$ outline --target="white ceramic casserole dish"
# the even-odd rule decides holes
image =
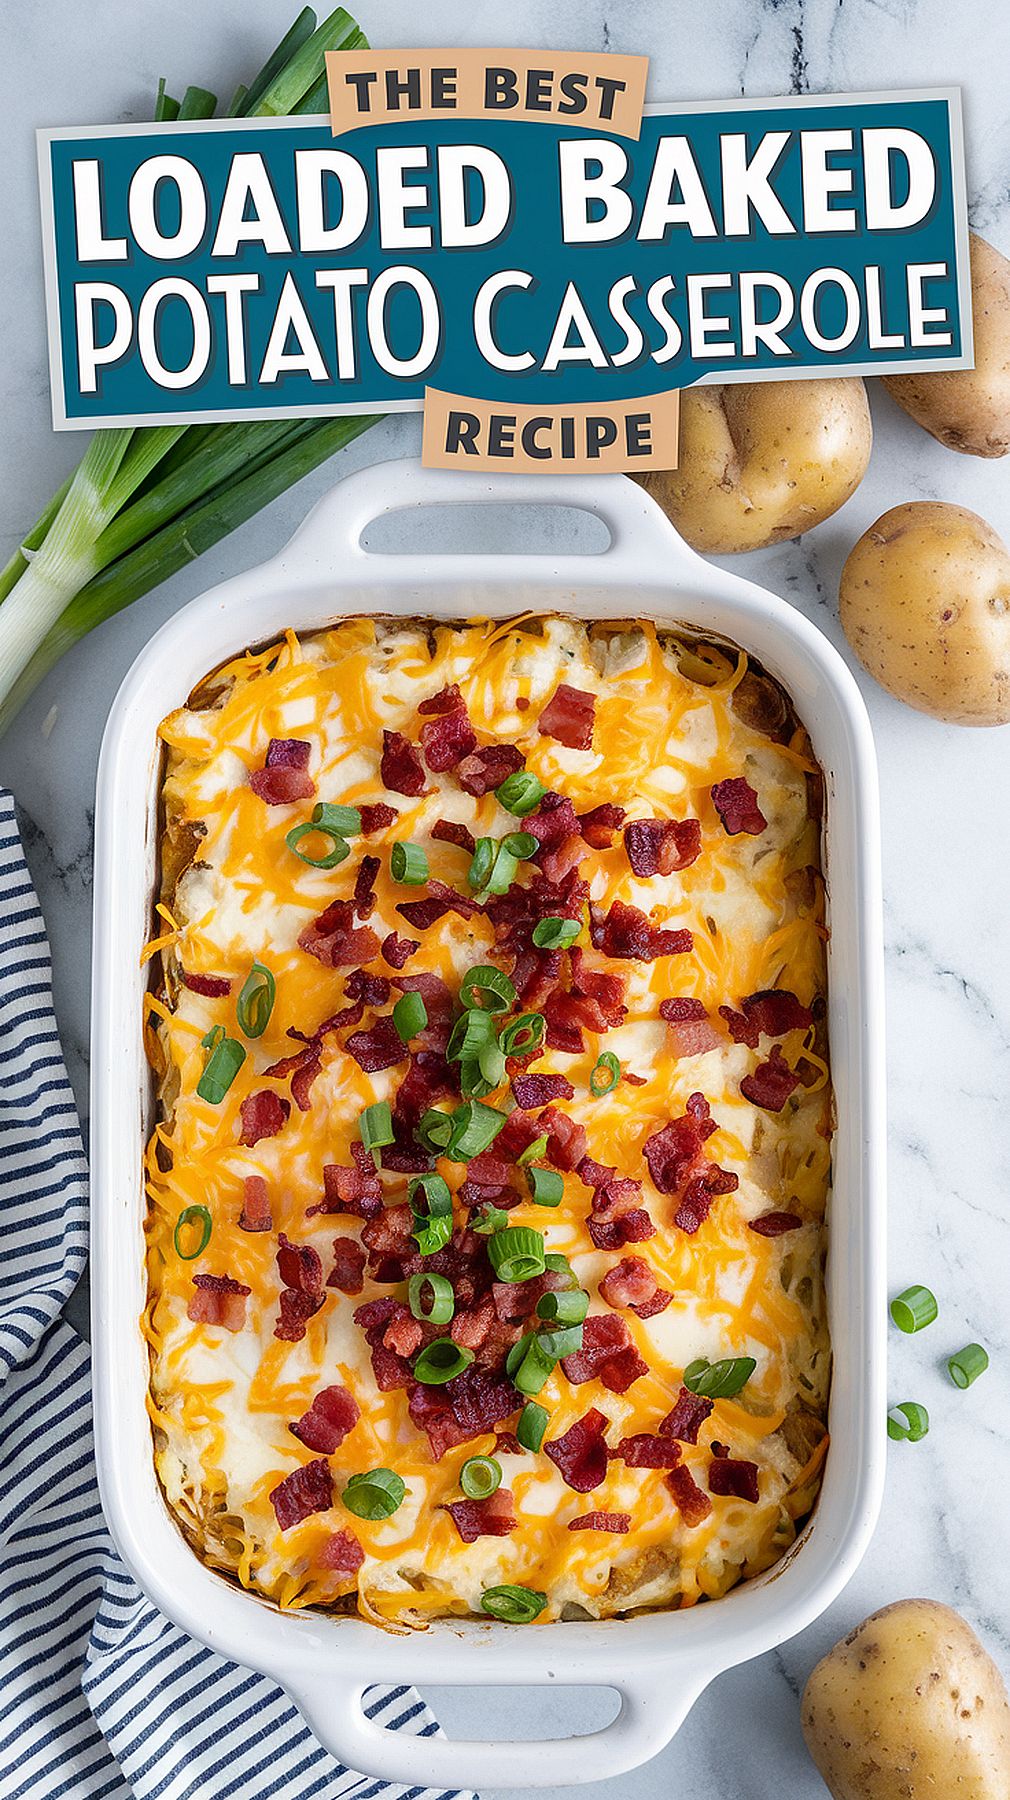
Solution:
[[[95,1417],[99,1479],[108,1522],[126,1563],[161,1611],[216,1651],[272,1676],[289,1692],[323,1743],[350,1767],[397,1781],[435,1786],[554,1786],[603,1779],[639,1765],[670,1741],[699,1692],[721,1671],[767,1650],[807,1626],[835,1597],[863,1555],[880,1503],[884,1445],[884,1084],[878,806],[873,745],[861,694],[839,655],[803,616],[754,584],[706,563],[685,546],[648,495],[624,477],[501,479],[431,472],[403,461],[372,466],[329,492],[278,557],[217,587],[182,609],[148,644],[119,691],[105,734],[97,795],[92,1070]],[[597,618],[647,618],[733,639],[752,652],[789,691],[810,733],[827,782],[826,864],[832,932],[829,957],[830,1041],[838,1117],[827,1278],[835,1366],[829,1417],[832,1442],[818,1505],[795,1545],[771,1570],[714,1603],[623,1620],[526,1626],[438,1620],[423,1633],[395,1637],[355,1618],[282,1612],[202,1564],[173,1522],[156,1479],[147,1411],[148,1351],[137,1322],[144,1304],[142,1152],[150,1121],[151,1086],[142,1046],[143,945],[149,934],[158,837],[159,723],[210,668],[286,626],[310,630],[352,613],[502,617],[531,608]],[[360,1702],[370,1684],[427,1681],[443,1684],[590,1684],[617,1687],[623,1704],[614,1722],[590,1736],[541,1742],[460,1742],[395,1735],[367,1721]],[[610,547],[599,555],[375,555],[360,544],[368,522],[397,509],[469,502],[581,507],[598,515],[610,530]]]

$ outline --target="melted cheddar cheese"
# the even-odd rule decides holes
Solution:
[[[779,1112],[751,1104],[740,1082],[765,1056],[721,1031],[719,1008],[766,989],[789,989],[805,1007],[824,1000],[826,935],[817,810],[807,798],[819,779],[807,737],[776,687],[738,651],[685,641],[645,625],[594,625],[553,617],[460,625],[355,619],[236,658],[160,727],[166,751],[162,894],[148,1023],[162,1110],[147,1156],[150,1398],[157,1468],[168,1503],[200,1555],[283,1607],[336,1606],[393,1627],[477,1611],[488,1585],[519,1583],[548,1596],[541,1618],[602,1617],[644,1607],[694,1604],[769,1566],[789,1544],[814,1501],[823,1451],[829,1360],[822,1281],[832,1113],[822,1018],[778,1040],[802,1081]],[[262,1074],[343,1005],[347,969],[330,969],[298,946],[299,933],[337,897],[349,897],[362,854],[381,858],[373,929],[422,938],[405,972],[437,971],[455,992],[467,967],[501,959],[488,920],[447,914],[427,931],[412,931],[394,908],[425,893],[392,882],[388,849],[397,838],[424,846],[432,875],[467,893],[465,851],[429,836],[438,818],[465,822],[476,838],[522,829],[491,793],[476,800],[449,773],[428,775],[421,798],[386,792],[378,771],[384,727],[419,741],[418,703],[457,682],[480,743],[517,744],[528,768],[582,812],[610,800],[634,818],[698,818],[702,854],[678,875],[633,875],[621,835],[582,861],[594,907],[627,901],[659,925],[693,932],[692,951],[651,961],[605,959],[587,947],[587,962],[627,976],[626,1019],[573,1055],[545,1049],[531,1067],[566,1074],[576,1094],[560,1108],[586,1128],[589,1155],[639,1180],[656,1235],[614,1254],[595,1250],[587,1231],[590,1190],[571,1172],[556,1210],[524,1201],[508,1214],[568,1257],[594,1313],[607,1313],[598,1282],[624,1253],[643,1257],[673,1302],[648,1320],[620,1311],[649,1369],[622,1394],[554,1372],[540,1395],[553,1441],[594,1406],[608,1417],[607,1441],[658,1429],[693,1359],[752,1356],[756,1370],[735,1398],[719,1400],[682,1460],[706,1494],[713,1441],[758,1466],[758,1502],[714,1495],[702,1524],[686,1526],[662,1472],[614,1460],[592,1494],[574,1493],[544,1453],[498,1454],[490,1431],[435,1458],[409,1418],[406,1391],[379,1392],[355,1307],[390,1290],[369,1279],[354,1299],[330,1289],[299,1343],[278,1340],[277,1233],[316,1248],[328,1269],[334,1235],[359,1236],[361,1219],[317,1214],[325,1163],[349,1164],[363,1108],[395,1094],[404,1066],[367,1075],[331,1033],[306,1112],[293,1105],[281,1131],[246,1148],[239,1141],[241,1102],[265,1087],[290,1100],[289,1080]],[[306,865],[284,841],[314,804],[266,805],[248,783],[273,738],[307,740],[317,800],[396,806],[394,826],[351,843],[351,858],[330,872]],[[705,1154],[740,1179],[692,1236],[672,1224],[676,1201],[653,1186],[641,1148],[700,1091],[718,1125]],[[324,1386],[344,1386],[360,1406],[360,1419],[331,1457],[334,1506],[281,1531],[269,1494],[312,1455],[288,1430]],[[273,971],[277,996],[269,1022],[219,1105],[198,1097],[207,1033],[219,1024],[241,1041],[234,1002],[254,960]],[[518,1521],[509,1535],[462,1543],[446,1504],[460,1498],[459,1469],[470,1456],[497,1454]],[[538,717],[561,681],[596,696],[592,749],[571,749],[538,729]],[[387,1520],[363,1521],[340,1504],[347,1477],[382,1465],[403,1478],[406,1498]],[[198,1273],[227,1274],[250,1289],[240,1331],[188,1318]],[[678,1057],[658,1005],[672,995],[699,999],[721,1032],[718,1048]],[[712,784],[744,775],[768,822],[760,835],[728,835],[711,800]],[[173,1242],[181,1210],[206,1206],[213,1233],[198,1259],[183,1260]],[[588,1075],[604,1049],[644,1082],[592,1098]],[[266,1179],[273,1230],[239,1229],[246,1177]],[[329,1571],[324,1548],[339,1530],[351,1531],[365,1554],[355,1578]],[[567,1527],[590,1509],[631,1515],[625,1535]],[[748,1223],[773,1210],[797,1214],[801,1224],[778,1238],[757,1235]],[[182,984],[182,973],[229,978],[228,997],[207,997]],[[383,1175],[387,1203],[406,1199],[406,1176]],[[441,1159],[437,1166],[456,1190],[466,1171]],[[487,1101],[508,1110],[508,1085]]]

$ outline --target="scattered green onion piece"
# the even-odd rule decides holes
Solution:
[[[236,1040],[222,1034],[211,1048],[196,1090],[200,1098],[212,1104],[219,1104],[224,1098],[246,1058],[245,1048]]]
[[[475,1100],[468,1100],[452,1114],[452,1131],[445,1153],[452,1161],[468,1161],[489,1147],[506,1123],[506,1114]]]
[[[475,1500],[486,1499],[496,1491],[501,1484],[503,1472],[499,1463],[493,1458],[486,1456],[477,1456],[469,1459],[463,1464],[460,1473],[460,1487],[466,1497]]]
[[[489,1040],[478,1051],[476,1059],[481,1073],[492,1089],[501,1085],[505,1078],[506,1071],[505,1060],[505,1053],[497,1042]]]
[[[453,1224],[452,1213],[452,1196],[447,1184],[437,1173],[414,1177],[408,1184],[408,1196],[414,1219],[413,1235],[421,1255],[430,1255],[445,1247],[451,1238]],[[417,1199],[419,1192],[423,1197],[427,1209],[422,1209]]]
[[[891,1302],[890,1315],[896,1326],[905,1334],[913,1334],[931,1324],[938,1317],[938,1306],[934,1295],[929,1289],[920,1285],[913,1285],[904,1291]]]
[[[494,895],[503,895],[508,892],[518,871],[520,861],[502,843],[498,846],[491,873],[482,892]]]
[[[516,1438],[524,1448],[533,1452],[539,1452],[550,1416],[547,1409],[535,1401],[529,1399],[524,1406],[516,1427]]]
[[[504,1282],[518,1283],[536,1277],[545,1271],[545,1253],[543,1235],[530,1227],[508,1227],[494,1234],[488,1242],[488,1255],[498,1279]]]
[[[474,1060],[482,1046],[492,1038],[494,1029],[491,1014],[478,1007],[471,1007],[457,1019],[451,1031],[446,1050],[447,1061]]]
[[[580,934],[582,928],[580,922],[573,919],[552,916],[541,920],[533,927],[532,942],[536,947],[549,950],[567,947],[574,943]]]
[[[312,809],[311,820],[314,825],[334,835],[343,838],[360,835],[361,831],[361,814],[358,808],[340,804],[320,802]]]
[[[348,1480],[341,1497],[344,1506],[357,1517],[369,1520],[380,1520],[392,1516],[403,1501],[406,1491],[402,1478],[387,1468],[378,1468],[367,1472],[354,1475]]]
[[[439,1325],[448,1323],[453,1317],[455,1306],[454,1291],[451,1283],[446,1277],[437,1274],[417,1273],[411,1277],[408,1286],[408,1303],[414,1319]],[[428,1298],[427,1289],[430,1293],[430,1304],[425,1305]]]
[[[569,1288],[579,1288],[578,1280],[566,1256],[556,1252],[547,1252],[545,1256],[545,1268],[553,1273],[560,1274],[566,1277]]]
[[[394,1143],[395,1137],[392,1125],[389,1101],[381,1101],[372,1104],[363,1110],[359,1117],[359,1138],[365,1148],[371,1152],[376,1167],[381,1167],[381,1147]]]
[[[543,1040],[545,1032],[545,1021],[543,1015],[533,1012],[520,1014],[502,1030],[499,1040],[502,1049],[506,1056],[524,1056],[538,1049]]]
[[[887,1416],[887,1436],[893,1441],[905,1441],[909,1436],[909,1428],[907,1423],[897,1407],[889,1409]]]
[[[270,1019],[276,996],[276,983],[272,972],[258,961],[254,961],[238,998],[236,1010],[238,1023],[245,1036],[251,1040],[262,1036]]]
[[[896,1441],[906,1440],[913,1443],[921,1441],[929,1432],[929,1419],[927,1409],[919,1403],[911,1401],[896,1404],[889,1412],[887,1424],[888,1436]]]
[[[422,1147],[435,1154],[444,1153],[450,1140],[453,1128],[453,1115],[436,1108],[430,1108],[424,1113],[415,1130],[415,1139]]]
[[[390,872],[393,879],[398,883],[417,886],[423,885],[429,880],[429,867],[427,855],[421,846],[411,842],[396,841],[392,846],[390,854]]]
[[[469,1009],[483,1010],[492,1015],[504,1014],[515,1001],[516,991],[511,979],[503,971],[492,965],[478,965],[468,971],[461,982],[460,997],[462,1004]]]
[[[684,1385],[693,1393],[711,1398],[730,1398],[739,1393],[753,1374],[756,1364],[755,1359],[748,1357],[739,1357],[712,1362],[702,1358],[693,1362],[684,1370]]]
[[[510,855],[519,860],[526,860],[535,855],[539,847],[539,840],[531,832],[514,832],[505,835],[502,841],[502,846]]]
[[[588,1294],[581,1289],[545,1293],[538,1303],[536,1310],[539,1318],[562,1325],[577,1325],[582,1323],[587,1316],[589,1300]]]
[[[489,1235],[502,1229],[508,1222],[508,1211],[487,1204],[482,1208],[478,1218],[471,1220],[470,1228],[481,1235]]]
[[[287,846],[305,863],[314,868],[327,870],[336,867],[350,855],[350,846],[343,838],[324,827],[311,822],[304,822],[288,832],[285,839]],[[320,857],[314,857],[298,847],[306,837],[317,833],[331,840],[331,849]]]
[[[429,1023],[426,1005],[420,993],[412,990],[403,993],[394,1005],[392,1015],[394,1024],[402,1042],[407,1043],[421,1031]]]
[[[564,1196],[564,1184],[562,1175],[554,1170],[534,1165],[527,1168],[527,1178],[533,1202],[538,1205],[550,1207],[557,1207]]]
[[[468,885],[475,889],[482,888],[491,874],[496,852],[496,840],[490,837],[482,837],[476,840],[475,848],[467,875]]]
[[[173,1236],[174,1247],[181,1260],[194,1260],[200,1256],[206,1248],[212,1235],[212,1219],[208,1208],[201,1204],[186,1206],[178,1215]],[[200,1220],[201,1232],[199,1244],[190,1251],[183,1250],[180,1243],[180,1234],[196,1220]]]
[[[523,1355],[511,1377],[517,1391],[527,1396],[534,1396],[540,1392],[553,1373],[558,1359],[549,1352],[536,1334],[532,1334]]]
[[[524,1333],[510,1349],[507,1354],[505,1362],[505,1372],[509,1377],[513,1376],[521,1364],[531,1344],[535,1341],[536,1331],[531,1330]]]
[[[597,1099],[611,1092],[617,1085],[620,1078],[621,1068],[619,1060],[613,1052],[602,1052],[598,1058],[589,1078],[590,1093]]]
[[[426,1385],[443,1385],[459,1374],[474,1361],[474,1353],[449,1338],[442,1338],[434,1341],[420,1352],[413,1366],[414,1378]]]
[[[481,1607],[484,1612],[499,1621],[518,1624],[530,1623],[544,1611],[547,1605],[547,1594],[519,1585],[501,1585],[486,1589],[481,1597]]]
[[[473,1059],[460,1064],[460,1089],[464,1100],[483,1100],[493,1093],[499,1082],[486,1079],[482,1073],[477,1059]]]
[[[217,1045],[225,1039],[226,1035],[225,1026],[218,1024],[211,1027],[201,1040],[201,1046],[212,1051]]]
[[[962,1389],[968,1388],[989,1367],[989,1356],[981,1345],[973,1343],[968,1345],[948,1359],[947,1367],[951,1378],[955,1385]]]
[[[543,1134],[527,1146],[516,1159],[517,1166],[523,1167],[534,1161],[546,1153],[548,1142],[547,1134]]]
[[[537,776],[530,771],[519,770],[508,776],[496,790],[496,796],[503,809],[523,818],[533,811],[540,802],[547,790]]]

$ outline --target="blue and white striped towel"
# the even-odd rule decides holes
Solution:
[[[102,1518],[92,1455],[89,1350],[59,1315],[84,1267],[87,1241],[87,1168],[52,1008],[49,954],[44,925],[24,860],[11,797],[0,792],[0,1791],[6,1800],[269,1800],[370,1800],[453,1800],[430,1789],[395,1787],[344,1769],[318,1744],[286,1696],[267,1678],[236,1666],[186,1636],[151,1606],[119,1559]],[[373,1690],[367,1713],[391,1727],[430,1736],[439,1727],[415,1691],[401,1687]]]

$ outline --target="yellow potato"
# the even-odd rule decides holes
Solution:
[[[975,355],[974,370],[931,373],[923,371],[881,378],[895,400],[917,423],[947,447],[963,453],[993,458],[1010,452],[1010,262],[984,239],[972,233],[969,240]]]
[[[809,1751],[834,1800],[1006,1800],[1010,1792],[1010,1706],[1001,1674],[967,1623],[951,1609],[931,1600],[905,1600],[874,1613],[829,1652],[811,1673],[802,1700],[802,1727]]]
[[[938,501],[905,502],[884,514],[859,539],[843,567],[840,589],[841,621],[849,642],[865,667],[888,691],[916,709],[949,722],[987,727],[1010,722],[1010,555],[999,536],[984,519],[962,507]]]
[[[681,395],[680,456],[677,470],[653,472],[640,478],[686,541],[702,553],[723,554],[757,549],[803,533],[833,514],[852,495],[865,473],[872,445],[872,429],[864,384],[859,377],[688,387]]]

